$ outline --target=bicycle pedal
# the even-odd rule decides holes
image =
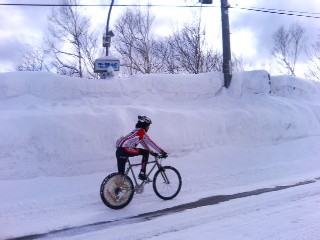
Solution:
[[[146,185],[147,184],[152,182],[152,180],[148,178],[148,179],[145,180]]]

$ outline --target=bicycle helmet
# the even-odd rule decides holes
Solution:
[[[150,125],[152,122],[150,118],[146,116],[138,116],[138,122],[144,123]]]
[[[148,130],[147,127],[149,127],[152,122],[151,119],[146,116],[138,116],[138,121],[136,125],[136,128],[142,128],[146,130],[146,131]]]

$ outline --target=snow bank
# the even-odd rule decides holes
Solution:
[[[275,77],[271,77],[271,91],[273,95],[278,96],[294,98],[301,98],[309,100],[319,100],[320,98],[320,82],[312,81],[295,77],[289,76],[273,76]]]
[[[166,99],[175,101],[200,98],[214,96],[221,90],[223,83],[223,75],[219,73],[192,75],[164,75],[157,75],[137,76],[120,79],[113,78],[105,80],[100,80],[62,76],[51,73],[39,72],[15,72],[11,73],[1,73],[0,78],[0,99],[3,100],[17,97],[25,95],[31,95],[38,98],[49,100],[66,100],[79,99],[85,97],[117,97],[121,95],[131,97],[138,97],[145,94],[156,93]],[[177,85],[180,88],[176,89]]]
[[[70,176],[95,173],[103,171],[113,171],[116,167],[114,152],[115,140],[133,129],[138,115],[144,114],[152,117],[153,123],[150,134],[155,141],[174,156],[179,156],[203,149],[220,145],[257,146],[276,144],[286,141],[320,134],[320,105],[318,100],[306,101],[295,96],[303,96],[301,92],[296,95],[275,87],[276,78],[271,78],[271,87],[268,73],[264,71],[254,71],[235,74],[229,90],[223,89],[223,75],[219,73],[210,73],[195,75],[138,75],[121,79],[99,80],[72,78],[56,75],[51,73],[29,72],[5,73],[0,74],[0,159],[0,179],[32,178],[42,176]],[[309,82],[299,82],[299,89],[313,90],[308,87]],[[293,82],[287,81],[283,86],[290,86]]]
[[[231,84],[229,88],[229,91],[232,97],[241,97],[243,93],[244,94],[266,94],[270,93],[270,76],[268,72],[263,70],[254,70],[256,71],[241,72],[237,72],[233,73]]]
[[[6,99],[13,98],[25,95],[31,95],[38,98],[49,100],[67,100],[78,99],[87,96],[91,97],[114,96],[119,92],[118,84],[114,84],[114,81],[95,81],[90,79],[61,76],[53,73],[41,72],[13,72],[11,73],[1,73],[0,82],[0,99],[4,100]]]

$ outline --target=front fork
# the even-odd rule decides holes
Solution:
[[[162,165],[158,164],[158,167],[160,171],[160,173],[163,179],[166,184],[170,184],[170,182],[165,172],[165,169]]]

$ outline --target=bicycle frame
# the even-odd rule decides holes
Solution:
[[[141,163],[131,164],[131,163],[128,157],[127,164],[128,162],[128,166],[125,172],[125,176],[129,176],[128,175],[130,171],[132,175],[134,180],[135,186],[141,187],[142,186],[146,183],[148,183],[148,180],[144,180],[143,180],[141,184],[138,184],[138,183],[137,179],[133,170],[133,167],[141,166],[143,164]],[[159,162],[159,158],[157,157],[153,157],[156,159],[153,161],[148,162],[148,165],[154,163],[154,164],[147,174],[147,179],[149,179],[150,174],[151,174],[156,167],[158,167],[158,169],[161,169],[162,167],[161,163]]]

